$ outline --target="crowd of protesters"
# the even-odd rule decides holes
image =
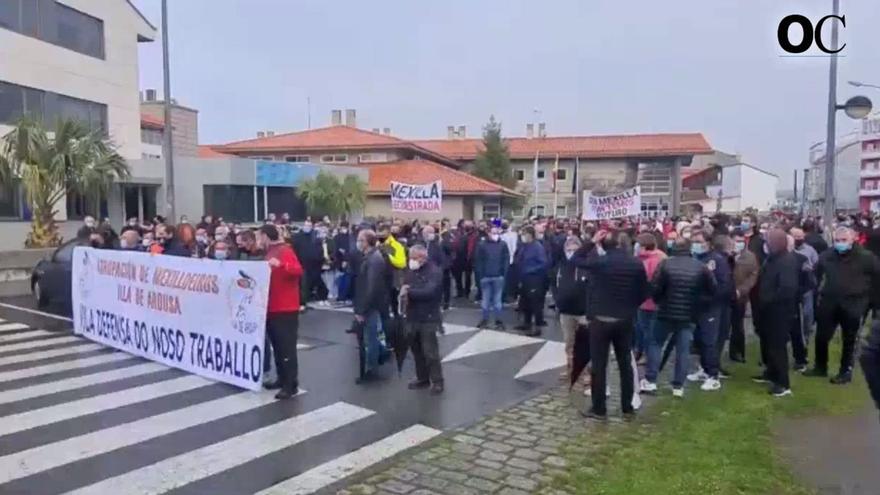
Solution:
[[[441,393],[444,387],[437,338],[442,329],[443,313],[457,300],[472,299],[482,306],[477,327],[506,331],[509,323],[527,336],[540,336],[550,315],[559,319],[570,369],[578,332],[588,332],[590,369],[588,393],[593,403],[589,416],[606,418],[606,369],[612,348],[621,374],[623,414],[631,415],[639,404],[638,393],[657,394],[659,373],[665,361],[674,355],[671,389],[674,396],[683,398],[686,382],[699,383],[701,391],[718,391],[726,375],[724,353],[730,361],[746,362],[746,316],[750,312],[761,355],[748,358],[761,362],[764,371],[753,380],[769,384],[769,392],[780,398],[790,394],[789,369],[811,376],[829,376],[828,343],[840,326],[843,345],[840,364],[830,381],[840,385],[851,381],[858,335],[871,309],[880,308],[880,217],[866,214],[839,217],[829,225],[814,218],[789,215],[708,215],[673,218],[632,218],[596,222],[537,217],[514,224],[501,220],[422,221],[332,222],[327,218],[295,224],[285,215],[271,215],[257,231],[207,215],[193,226],[183,217],[176,227],[159,217],[143,224],[132,218],[118,235],[109,224],[88,217],[78,236],[93,246],[220,260],[268,260],[273,268],[267,337],[275,353],[278,380],[268,384],[284,399],[296,393],[296,315],[310,306],[351,306],[363,340],[364,366],[359,381],[370,380],[389,352],[382,331],[403,315],[409,325],[417,377],[409,386]],[[865,349],[861,359],[874,367],[880,353],[880,334]],[[504,305],[514,305],[517,321],[505,323]],[[699,353],[699,368],[690,371],[690,352]],[[809,366],[808,347],[815,334],[813,366]],[[823,236],[823,227],[831,236],[830,246]]]

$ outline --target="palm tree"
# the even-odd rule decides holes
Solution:
[[[27,203],[32,213],[31,231],[25,242],[26,247],[53,247],[61,243],[55,216],[57,212],[55,206],[69,194],[78,194],[94,197],[107,194],[114,181],[129,177],[129,169],[124,159],[116,152],[115,145],[101,134],[74,120],[58,120],[51,133],[35,120],[26,117],[19,121],[14,129],[0,140],[0,182],[7,186],[20,179]]]
[[[342,211],[349,219],[354,211],[362,210],[366,204],[367,184],[357,176],[353,175],[346,175],[341,185]]]

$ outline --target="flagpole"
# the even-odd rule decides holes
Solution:
[[[554,163],[553,181],[554,201],[553,216],[555,217],[557,213],[558,209],[558,186],[557,182],[558,178],[559,162],[559,154],[556,154],[555,165]]]
[[[533,201],[533,205],[534,213],[538,212],[537,211],[538,201],[538,173],[539,163],[540,149],[536,153],[533,170],[533,180],[534,186]]]
[[[582,210],[581,199],[579,193],[579,176],[578,178],[579,170],[579,157],[575,156],[575,168],[573,176],[573,189],[575,197],[576,209],[576,213],[579,217]]]

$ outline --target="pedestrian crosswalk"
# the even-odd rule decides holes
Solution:
[[[248,392],[100,346],[66,332],[52,332],[0,319],[0,493],[143,494],[178,493],[204,493],[202,486],[211,486],[209,493],[312,494],[401,452],[435,438],[443,432],[416,423],[390,427],[377,411],[340,398],[323,397],[310,400],[311,394],[301,390],[301,397],[291,401],[277,402],[272,392]],[[219,482],[234,473],[239,486],[225,490],[226,483]],[[242,476],[238,474],[272,472],[270,476]],[[300,351],[315,349],[312,345],[302,344]]]

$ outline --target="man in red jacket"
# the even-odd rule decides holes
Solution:
[[[298,394],[298,365],[296,352],[298,333],[298,313],[300,309],[300,280],[303,274],[303,269],[292,248],[282,240],[276,225],[266,224],[258,230],[258,244],[266,253],[266,260],[271,268],[266,325],[266,330],[272,346],[278,377],[277,381],[267,384],[266,389],[281,389],[275,397],[280,400],[288,399]]]

